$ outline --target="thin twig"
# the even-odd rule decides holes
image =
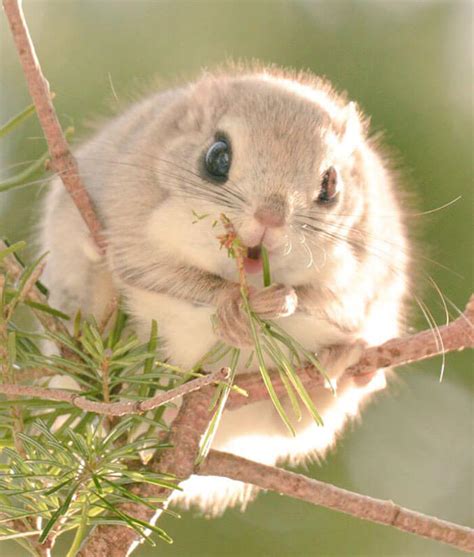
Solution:
[[[35,106],[38,118],[45,136],[50,154],[53,168],[60,176],[63,183],[85,222],[100,252],[104,253],[105,245],[101,231],[101,226],[93,207],[90,197],[81,180],[77,163],[70,151],[68,144],[61,127],[52,102],[49,84],[42,72],[25,20],[20,0],[3,0],[4,8],[23,69],[31,97]]]
[[[464,551],[474,551],[474,529],[462,526],[404,508],[388,500],[382,500],[359,494],[295,473],[255,462],[227,453],[211,450],[206,460],[196,472],[197,474],[224,477],[252,484],[263,489],[273,491],[373,522],[392,526],[400,530],[448,544]]]
[[[223,212],[220,216],[220,220],[226,232],[225,234],[218,236],[221,247],[225,247],[228,251],[229,256],[235,259],[239,277],[239,282],[242,294],[248,297],[249,293],[249,289],[244,264],[244,259],[247,253],[247,248],[243,246],[239,237],[233,224]]]
[[[430,329],[411,336],[390,340],[379,346],[367,349],[358,362],[347,369],[346,374],[360,379],[365,375],[373,373],[377,369],[408,364],[416,361],[420,361],[434,356],[453,351],[457,351],[474,347],[474,293],[470,298],[462,315],[448,325],[440,326],[436,337]]]
[[[151,398],[139,401],[130,401],[109,403],[92,401],[79,394],[63,390],[5,383],[0,384],[0,392],[9,396],[24,396],[37,399],[65,402],[85,411],[108,416],[120,416],[142,414],[210,384],[225,380],[229,375],[229,371],[226,367],[207,375],[197,378],[169,391],[162,392]]]

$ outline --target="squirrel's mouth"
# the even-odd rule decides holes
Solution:
[[[261,254],[262,253],[261,244],[247,248],[247,255],[244,259],[244,268],[247,273],[252,274],[260,272],[263,270],[263,264]]]
[[[261,255],[261,244],[259,244],[259,245],[247,248],[247,256],[249,259],[256,260],[260,259]]]

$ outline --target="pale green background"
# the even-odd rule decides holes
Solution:
[[[74,122],[78,138],[84,135],[84,122],[106,113],[111,98],[110,79],[122,100],[156,76],[166,80],[190,75],[202,66],[210,66],[229,57],[255,58],[297,68],[308,68],[331,79],[338,88],[347,90],[372,117],[373,130],[385,132],[385,140],[406,177],[409,191],[415,192],[417,210],[424,211],[438,207],[461,195],[462,199],[444,211],[408,220],[416,228],[422,253],[449,269],[417,260],[453,302],[463,307],[472,287],[472,156],[473,144],[472,96],[472,2],[285,2],[33,1],[25,1],[25,10],[42,64],[57,96],[56,105],[64,126]],[[440,360],[433,360],[398,371],[398,380],[366,410],[360,423],[348,429],[334,452],[320,465],[309,466],[309,474],[343,487],[382,498],[390,498],[403,505],[456,522],[473,525],[472,358],[468,353],[448,356],[444,383],[439,384]],[[327,555],[398,556],[453,556],[462,554],[448,547],[273,494],[262,495],[245,513],[230,510],[219,520],[207,520],[194,513],[183,513],[182,519],[165,518],[161,524],[175,539],[174,545],[139,549],[136,556],[193,557],[241,556],[304,557]],[[1,92],[0,121],[4,121],[29,102],[23,79],[4,20],[0,21],[1,43]],[[0,197],[0,233],[16,240],[31,232],[39,217],[34,205],[40,189],[27,189]],[[45,149],[38,126],[31,121],[0,145],[2,176],[8,175],[12,164],[33,158]],[[443,315],[440,303],[426,277],[419,280],[423,296],[441,324]],[[0,545],[4,556],[22,555],[14,545]],[[426,326],[415,310],[411,323],[418,328]]]

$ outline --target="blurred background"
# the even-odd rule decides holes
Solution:
[[[409,191],[415,193],[417,212],[431,211],[461,196],[460,200],[440,211],[408,219],[417,232],[422,252],[438,264],[418,261],[452,303],[463,308],[472,289],[473,191],[473,135],[472,2],[388,1],[172,1],[24,0],[25,12],[43,69],[56,95],[55,103],[64,127],[75,125],[75,142],[87,136],[87,122],[108,114],[115,103],[131,97],[157,79],[163,85],[195,75],[198,70],[231,58],[256,59],[294,68],[308,69],[329,78],[338,89],[347,91],[372,118],[372,130],[384,132],[386,142],[403,173]],[[308,466],[307,474],[371,496],[393,500],[404,506],[473,527],[473,454],[472,355],[463,353],[448,356],[443,383],[439,383],[440,358],[400,369],[396,380],[366,409],[360,422],[348,428],[334,451],[322,463]],[[359,555],[364,556],[454,556],[462,553],[442,545],[273,494],[266,494],[250,505],[245,513],[229,509],[222,518],[209,520],[189,511],[179,520],[165,516],[161,524],[176,541],[171,547],[161,542],[156,549],[144,546],[136,552],[137,557],[215,557],[219,556],[292,557]],[[0,235],[34,242],[42,188],[35,186],[0,195]],[[4,16],[0,20],[0,124],[24,108],[30,101]],[[13,165],[38,158],[46,148],[38,125],[31,119],[0,143],[0,180],[21,168]],[[440,299],[428,278],[421,277],[423,298],[441,325],[445,319]],[[0,543],[0,552],[7,557],[24,555],[14,544]],[[426,328],[426,323],[415,307],[410,321],[414,329]]]

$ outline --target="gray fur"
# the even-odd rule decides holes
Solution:
[[[43,247],[50,251],[46,274],[52,304],[72,313],[78,307],[100,319],[113,295],[122,294],[139,331],[146,336],[151,318],[158,318],[168,357],[181,366],[189,366],[220,337],[242,347],[249,344],[248,325],[239,303],[235,265],[219,247],[212,221],[224,211],[249,247],[261,239],[261,223],[270,216],[283,226],[265,228],[265,243],[269,242],[273,278],[277,285],[262,292],[260,277],[251,277],[253,302],[260,315],[275,319],[310,349],[324,352],[329,373],[336,383],[348,361],[357,356],[360,342],[376,344],[398,333],[407,285],[408,246],[394,184],[386,166],[367,136],[365,121],[355,108],[315,77],[260,68],[209,74],[187,86],[151,96],[112,121],[76,152],[82,175],[105,228],[108,244],[107,260],[99,259],[79,214],[56,179],[46,201],[43,234]],[[314,432],[314,442],[288,439],[270,403],[225,415],[214,446],[270,463],[286,459],[296,463],[324,453],[348,416],[354,415],[361,400],[382,385],[383,372],[378,382],[360,389],[353,384],[342,384],[338,401],[321,393],[314,396],[322,416],[337,407],[340,417]],[[245,503],[250,491],[232,482],[211,484],[195,479],[185,503],[198,503],[207,510],[220,511],[228,504]],[[212,183],[202,175],[202,158],[219,131],[230,138],[233,156],[229,180],[223,185]],[[321,187],[321,176],[329,166],[337,167],[341,188],[337,204],[325,207],[315,202]],[[259,452],[243,445],[250,434],[260,437]],[[328,351],[323,349],[332,344],[346,344],[345,356]],[[314,431],[307,418],[295,426],[302,432]],[[211,329],[210,315],[217,313],[218,330]],[[211,215],[192,224],[194,213]],[[242,449],[231,444],[242,435]],[[353,393],[354,409],[347,401]]]

